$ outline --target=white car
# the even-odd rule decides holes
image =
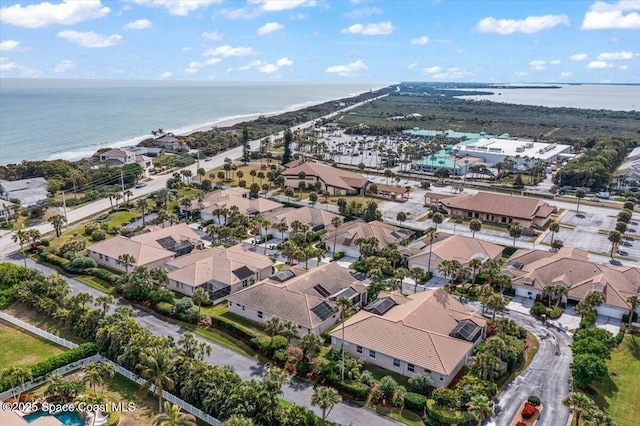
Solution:
[[[602,199],[610,199],[610,193],[606,191],[602,191],[595,194],[596,197]]]

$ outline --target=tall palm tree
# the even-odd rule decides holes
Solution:
[[[432,256],[432,247],[434,239],[438,237],[437,228],[433,227],[428,227],[425,231],[425,235],[429,240],[429,250],[428,265],[427,272],[430,272],[430,268]]]
[[[470,260],[469,265],[472,269],[472,280],[474,284],[476,280],[476,271],[479,270],[482,265],[482,260],[478,258],[474,258]]]
[[[141,198],[136,201],[135,205],[141,212],[143,224],[143,227],[146,227],[146,211],[149,207],[148,200],[145,198]]]
[[[555,307],[557,307],[562,299],[562,296],[566,296],[568,293],[568,288],[563,285],[557,285],[555,288],[555,292],[556,302]]]
[[[555,233],[559,231],[560,227],[559,223],[554,221],[549,225],[549,230],[551,233],[551,245],[553,245],[553,244]]]
[[[486,304],[492,311],[492,323],[495,323],[496,312],[504,310],[506,307],[507,303],[505,298],[499,294],[493,294],[486,300]]]
[[[595,404],[585,394],[576,392],[571,392],[568,396],[563,399],[563,404],[569,407],[574,414],[576,419],[575,426],[579,426],[582,413],[590,409]]]
[[[168,271],[165,269],[161,267],[156,267],[151,270],[150,273],[151,278],[156,282],[162,287],[166,287],[166,286],[168,282]]]
[[[472,232],[472,237],[475,238],[475,233],[481,230],[482,226],[482,222],[481,221],[477,219],[472,219],[469,224],[469,228]]]
[[[334,228],[334,238],[333,251],[332,255],[335,256],[336,251],[337,237],[337,230],[343,223],[342,217],[336,216],[332,218],[331,223]]]
[[[483,284],[485,285],[480,286],[476,292],[477,296],[482,298],[482,314],[484,315],[486,308],[486,303],[488,298],[493,294],[493,290],[489,284]]]
[[[0,380],[5,380],[3,379],[8,378],[10,384],[13,390],[18,386],[18,393],[16,396],[14,393],[14,398],[19,399],[24,383],[33,379],[31,371],[24,368],[15,366],[11,366],[11,367],[4,369],[0,372]]]
[[[223,424],[223,426],[254,426],[254,424],[253,419],[242,416],[243,415],[234,414],[226,420]]]
[[[344,350],[344,343],[345,321],[347,312],[353,305],[352,301],[346,297],[342,296],[336,300],[336,304],[339,310],[342,323],[342,339],[341,348],[342,364],[341,373],[342,379],[344,382],[344,359],[345,355]]]
[[[125,273],[128,274],[128,271],[129,267],[135,264],[136,260],[134,256],[128,253],[124,253],[118,256],[118,261],[124,264],[125,266]]]
[[[56,235],[56,237],[60,237],[61,233],[62,227],[66,222],[66,219],[64,215],[59,213],[55,214],[49,218],[49,222],[51,223],[54,228]]]
[[[637,308],[640,304],[640,297],[636,295],[632,295],[627,298],[626,301],[630,306],[630,311],[629,316],[628,323],[627,327],[629,328],[631,326],[633,315]]]
[[[289,226],[284,218],[281,222],[276,225],[276,228],[279,233],[280,231],[281,236],[281,240],[284,241],[284,232],[286,232],[289,230]]]
[[[115,299],[110,295],[107,294],[100,296],[95,299],[96,304],[97,304],[102,307],[103,314],[107,315],[106,314],[110,306],[114,304],[115,303]]]
[[[12,236],[12,240],[15,242],[20,244],[24,262],[25,268],[27,267],[27,263],[26,258],[27,258],[26,253],[24,248],[24,244],[28,242],[30,238],[27,231],[23,229],[20,229],[15,232]]]
[[[467,406],[468,411],[476,420],[480,422],[488,415],[492,416],[495,415],[491,402],[487,396],[483,395],[474,395],[470,400]]]
[[[159,414],[154,417],[152,425],[155,426],[196,426],[196,422],[195,417],[191,414],[181,412],[180,407],[165,400],[164,405],[164,413]]]
[[[424,279],[425,275],[425,273],[423,269],[419,267],[414,267],[409,270],[409,277],[414,280],[414,294],[417,293],[417,289],[418,283]]]
[[[135,367],[141,371],[141,376],[146,379],[145,383],[141,386],[139,393],[141,397],[150,387],[153,384],[158,395],[159,410],[162,411],[162,390],[172,390],[174,387],[174,383],[170,376],[171,371],[176,361],[175,355],[170,351],[164,348],[158,347],[152,347],[145,352],[141,353],[140,357],[141,363]]]
[[[209,294],[204,288],[200,287],[198,287],[194,292],[192,298],[198,307],[198,312],[202,311],[201,310],[201,304],[208,301],[210,299]]]
[[[311,397],[311,405],[319,407],[322,411],[322,417],[323,425],[326,421],[326,419],[333,407],[340,402],[341,398],[337,390],[329,387],[318,387],[313,393]]]

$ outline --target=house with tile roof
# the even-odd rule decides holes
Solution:
[[[305,177],[301,180],[308,184],[315,185],[316,182],[321,182],[323,191],[327,191],[330,195],[365,195],[365,189],[370,182],[362,175],[352,172],[340,169],[324,164],[309,161],[305,161],[296,166],[285,169],[282,174],[285,180],[283,184],[287,187],[299,188],[300,180],[300,173],[303,172]]]
[[[126,267],[122,262],[118,261],[118,257],[123,254],[131,254],[136,261],[131,266],[144,266],[150,269],[164,265],[172,259],[190,253],[195,249],[200,250],[204,247],[204,242],[196,232],[183,222],[169,227],[152,229],[130,238],[119,235],[109,239],[98,242],[87,247],[88,256],[94,259],[100,265],[120,271],[126,271]]]
[[[291,232],[291,224],[296,221],[309,225],[312,231],[317,232],[321,230],[330,228],[332,218],[340,216],[325,210],[305,206],[300,208],[287,208],[269,212],[264,215],[266,219],[270,221],[272,225],[268,232],[270,234],[277,238],[286,239],[290,238]],[[277,229],[278,225],[283,222],[287,224],[289,230],[281,233]],[[264,229],[262,234],[265,234]]]
[[[521,249],[515,252],[500,271],[512,277],[512,284],[517,296],[534,299],[542,296],[544,288],[548,285],[558,285],[566,287],[568,292],[562,301],[571,304],[576,304],[584,299],[589,292],[596,291],[603,293],[605,302],[597,308],[598,314],[616,318],[621,318],[630,311],[631,307],[626,301],[629,296],[640,295],[640,268],[624,266],[614,266],[599,264],[589,261],[587,252],[576,248],[563,247],[556,253],[541,250]]]
[[[122,148],[117,148],[105,151],[98,154],[98,157],[101,164],[108,165],[114,167],[122,167],[129,164],[137,164],[143,169],[143,176],[147,175],[148,171],[152,166],[152,159],[145,155],[137,154],[131,150]]]
[[[269,278],[243,289],[228,297],[228,311],[261,324],[274,317],[278,317],[282,320],[291,321],[299,326],[299,335],[302,336],[309,333],[320,334],[332,327],[340,320],[336,302],[339,297],[348,297],[356,307],[366,304],[366,285],[356,279],[348,272],[333,261],[309,271],[297,268],[281,271]]]
[[[360,249],[354,242],[360,238],[376,237],[379,243],[377,247],[381,248],[389,244],[403,244],[413,236],[413,232],[406,229],[402,228],[379,221],[366,222],[357,220],[345,223],[336,230],[331,230],[326,234],[322,238],[326,245],[327,251],[332,252],[335,240],[335,252],[343,252],[347,256],[358,258],[360,257]]]
[[[552,215],[557,209],[540,199],[486,192],[479,192],[472,194],[464,194],[439,200],[440,204],[451,214],[460,214],[467,219],[475,219],[507,225],[517,221],[525,228],[544,227]]]
[[[237,187],[228,189],[215,191],[206,194],[202,200],[193,200],[190,207],[186,208],[182,206],[180,211],[184,213],[189,212],[199,211],[202,220],[210,220],[214,223],[220,225],[226,224],[227,218],[222,215],[218,215],[220,209],[225,209],[229,210],[232,206],[236,206],[242,214],[249,218],[259,214],[266,215],[267,213],[279,211],[283,208],[283,204],[264,198],[250,198],[250,191],[244,188]]]
[[[248,250],[249,246],[244,243],[227,248],[220,246],[196,251],[168,262],[164,267],[168,272],[168,288],[191,297],[196,288],[203,288],[208,292],[212,300],[216,300],[234,293],[272,275],[273,269],[273,263],[267,256]]]
[[[381,292],[376,301],[370,304],[347,320],[344,325],[344,348],[349,355],[405,376],[409,376],[424,372],[430,373],[435,386],[446,387],[450,385],[453,379],[469,361],[475,346],[485,338],[486,320],[479,314],[469,310],[457,300],[442,289],[434,289],[404,297],[398,293]],[[332,348],[341,348],[343,331],[341,326],[330,332]]]
[[[437,276],[441,276],[437,266],[444,260],[457,260],[463,267],[467,267],[472,259],[478,259],[484,262],[489,259],[500,260],[504,247],[482,240],[460,235],[452,235],[446,238],[436,241],[432,244],[430,251],[428,239],[419,252],[408,257],[408,266],[410,269],[414,267],[419,267],[427,271],[430,264],[430,271]],[[431,261],[428,260],[431,255]]]
[[[37,178],[32,178],[9,181],[0,179],[0,198],[7,200],[11,200],[15,199],[20,201],[21,207],[33,205],[47,198],[49,194],[48,189],[48,181],[42,177],[35,177]]]

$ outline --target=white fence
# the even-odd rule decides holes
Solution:
[[[93,356],[71,363],[50,373],[64,375],[76,370],[88,364],[96,362],[108,364],[113,366],[116,372],[126,377],[139,385],[145,384],[145,380],[126,369],[100,355],[93,355]],[[4,320],[61,346],[72,349],[77,347],[77,344],[54,335],[0,311],[0,319]],[[211,425],[216,426],[221,426],[222,423],[217,419],[171,394],[163,390],[162,398],[178,406],[184,411],[189,413]],[[46,380],[45,376],[34,379],[20,387],[9,390],[0,394],[0,402],[12,397],[15,393],[21,393],[42,385]],[[156,387],[152,384],[149,389],[157,394]]]

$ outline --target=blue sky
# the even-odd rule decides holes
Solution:
[[[640,83],[640,0],[598,1],[528,1],[416,0],[412,1],[318,0],[101,0],[67,0],[27,1],[1,0],[0,5],[0,77],[241,81],[399,81]]]

